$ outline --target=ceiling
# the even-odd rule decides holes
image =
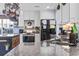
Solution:
[[[55,10],[56,9],[57,3],[21,3],[20,5],[21,7],[20,8],[24,10],[30,11],[31,9],[31,11],[34,10]]]

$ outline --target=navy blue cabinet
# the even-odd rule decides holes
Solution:
[[[0,54],[1,56],[5,54],[7,51],[5,49],[5,44],[7,43],[0,43]]]
[[[0,42],[0,56],[2,56],[9,52],[9,51],[16,47],[19,43],[18,42],[21,42],[19,40],[21,40],[19,39],[19,35],[13,36],[12,37],[0,37],[0,40],[7,40],[6,42]],[[6,45],[9,44],[8,50],[6,50]],[[13,44],[14,42],[15,44]],[[16,39],[16,42],[15,42]],[[17,42],[18,41],[18,42]]]

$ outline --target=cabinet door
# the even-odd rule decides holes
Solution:
[[[17,37],[13,37],[12,40],[12,48],[15,48],[20,42],[19,36],[15,36]]]

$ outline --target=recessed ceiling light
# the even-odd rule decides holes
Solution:
[[[39,6],[33,6],[36,7],[41,7]]]
[[[49,9],[51,7],[47,6],[46,8]]]

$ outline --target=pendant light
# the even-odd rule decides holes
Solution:
[[[57,5],[57,10],[61,9],[60,8],[60,4]]]
[[[67,5],[65,4],[67,3],[62,3],[63,6]]]

